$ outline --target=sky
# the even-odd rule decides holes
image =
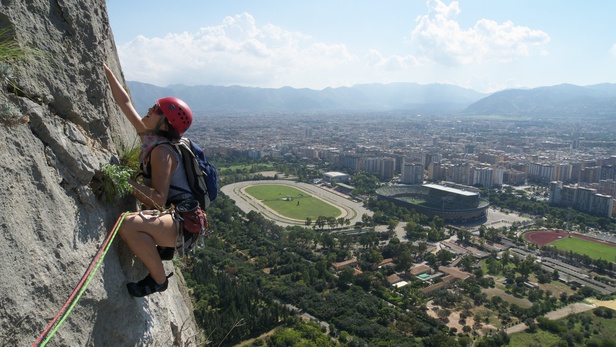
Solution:
[[[265,88],[291,87],[317,89],[372,83],[409,82],[423,84],[451,84],[485,93],[511,88],[531,88],[569,83],[582,86],[603,83],[616,83],[616,1],[608,0],[575,1],[571,0],[384,0],[308,0],[304,1],[264,0],[173,0],[106,0],[109,17],[125,79],[163,86],[174,84],[260,87]]]

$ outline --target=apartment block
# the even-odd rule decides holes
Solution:
[[[422,184],[424,180],[424,166],[420,163],[404,163],[402,167],[401,178],[401,183],[406,184]]]
[[[549,201],[551,205],[566,207],[571,207],[577,210],[600,216],[611,218],[613,206],[613,199],[610,195],[598,194],[596,189],[576,186],[567,186],[560,182],[555,181],[550,183],[550,194]]]

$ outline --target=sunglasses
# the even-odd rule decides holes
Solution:
[[[164,114],[161,108],[158,104],[153,104],[155,105],[151,108],[153,108],[153,112],[159,115],[164,116]]]

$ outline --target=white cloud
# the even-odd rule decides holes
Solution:
[[[447,5],[441,0],[427,0],[427,13],[416,18],[405,46],[399,44],[396,49],[407,49],[384,54],[387,48],[371,49],[359,57],[343,43],[322,42],[304,33],[290,31],[273,24],[259,25],[250,13],[245,13],[224,18],[220,25],[201,28],[195,32],[170,33],[161,37],[138,36],[126,44],[119,46],[118,50],[127,79],[163,86],[178,83],[190,85],[206,84],[269,87],[291,86],[296,87],[321,88],[372,82],[388,83],[402,81],[450,83],[453,75],[468,82],[458,84],[469,86],[470,71],[478,71],[492,68],[494,72],[502,68],[499,63],[534,55],[548,55],[547,44],[551,38],[544,32],[517,25],[510,21],[499,23],[489,19],[480,19],[470,28],[461,28],[457,18],[461,11],[458,1],[454,1]],[[616,44],[610,52],[616,56]]]
[[[611,49],[610,51],[612,55],[616,58],[616,44],[614,44]]]
[[[394,55],[388,57],[384,57],[379,51],[371,49],[366,57],[368,64],[371,68],[387,71],[403,71],[419,65],[419,63],[415,57],[411,55],[404,56]]]
[[[343,44],[329,44],[318,42],[311,37],[301,33],[287,31],[277,26],[270,24],[259,27],[252,16],[246,12],[232,17],[226,17],[220,26],[201,28],[197,33],[171,33],[163,37],[148,38],[141,35],[118,48],[126,78],[163,86],[175,83],[229,85],[233,84],[276,87],[286,85],[294,85],[293,79],[307,74],[307,70],[329,71],[358,60]]]
[[[540,49],[551,40],[549,35],[542,31],[515,25],[510,20],[500,24],[492,20],[480,18],[472,28],[463,29],[456,20],[456,16],[461,12],[457,0],[448,5],[439,0],[429,0],[427,4],[430,11],[427,15],[419,16],[416,20],[417,25],[411,33],[410,41],[417,52],[417,57],[426,58],[437,63],[453,66],[489,62],[498,62],[509,61],[515,58],[529,56],[533,54],[546,54]]]

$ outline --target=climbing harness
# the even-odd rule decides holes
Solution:
[[[184,228],[187,218],[191,216],[183,213],[195,212],[199,204],[195,199],[187,199],[182,201],[176,207],[173,203],[169,208],[164,208],[156,203],[152,198],[152,187],[149,195],[140,190],[137,185],[130,183],[133,187],[133,191],[149,202],[155,209],[147,210],[141,210],[138,215],[147,220],[157,218],[161,215],[166,214],[171,214],[173,218],[178,224],[178,232],[176,236],[176,242],[171,254],[171,258],[166,257],[163,259],[163,254],[160,248],[157,248],[162,260],[172,260],[174,252],[179,250],[180,258],[183,258],[191,250],[193,245],[197,245],[200,240],[203,247],[203,240],[199,236],[210,233],[210,230],[205,213],[201,210],[194,213],[198,221],[202,221],[200,230],[184,233]],[[193,221],[193,224],[200,224]]]
[[[78,284],[64,305],[32,345],[32,347],[41,347],[46,345],[53,336],[70,313],[80,298],[87,288],[90,282],[104,258],[124,219],[129,212],[124,212],[119,217],[113,229],[103,243]]]

